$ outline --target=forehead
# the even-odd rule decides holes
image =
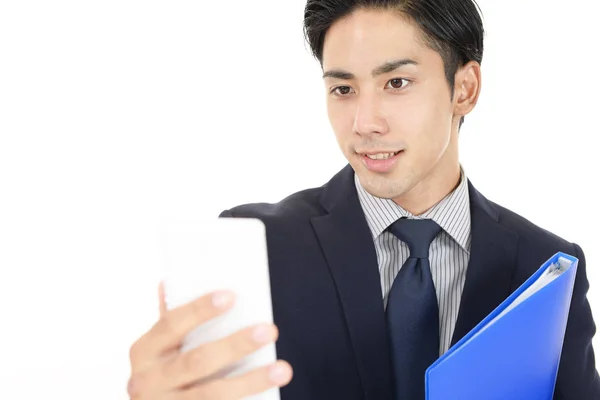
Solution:
[[[358,66],[367,69],[393,58],[409,58],[419,61],[430,49],[424,45],[421,32],[416,25],[396,12],[384,10],[366,10],[362,9],[355,11],[348,16],[335,22],[329,29],[325,36],[323,50],[323,68],[353,67],[357,70]]]

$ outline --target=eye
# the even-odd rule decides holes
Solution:
[[[352,91],[351,87],[347,86],[339,86],[332,89],[331,88],[331,93],[341,97],[346,96]]]
[[[406,79],[402,78],[396,78],[389,80],[386,86],[391,84],[391,88],[394,89],[402,89],[410,82]]]

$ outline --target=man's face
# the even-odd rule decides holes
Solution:
[[[346,18],[336,21],[326,33],[323,52],[324,83],[326,88],[328,115],[340,147],[357,174],[366,190],[377,197],[399,199],[434,176],[438,179],[449,170],[454,174],[458,169],[457,127],[460,116],[456,116],[441,56],[424,44],[417,27],[401,17],[389,11],[358,10]],[[430,191],[432,188],[422,187],[418,191]],[[400,62],[387,68],[386,63]]]

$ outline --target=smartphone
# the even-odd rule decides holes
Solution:
[[[163,263],[163,278],[165,298],[167,309],[175,308],[214,291],[226,289],[234,292],[236,296],[235,304],[226,314],[199,326],[187,335],[181,347],[182,352],[188,351],[204,343],[219,339],[256,324],[273,322],[272,302],[270,284],[266,231],[264,223],[258,219],[244,218],[217,218],[198,221],[169,222],[162,225]],[[271,364],[276,361],[276,350],[274,344],[269,344],[217,374],[222,377],[239,375],[259,367]],[[262,394],[247,398],[254,400],[280,400],[279,390],[275,388]]]

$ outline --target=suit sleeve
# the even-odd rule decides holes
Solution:
[[[587,295],[589,284],[587,277],[585,257],[581,247],[574,243],[574,255],[579,261],[565,336],[555,392],[554,400],[585,400],[600,399],[600,378],[596,368],[596,363],[592,341],[596,331],[596,327]]]

